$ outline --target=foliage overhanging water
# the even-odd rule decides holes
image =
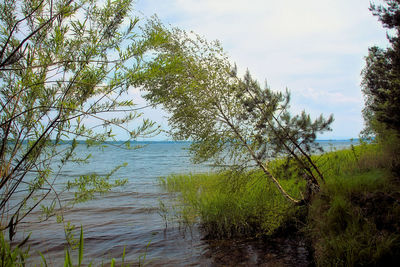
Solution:
[[[84,229],[85,245],[85,258],[92,260],[94,264],[108,261],[112,258],[121,258],[124,247],[126,248],[126,261],[137,263],[144,260],[152,265],[203,265],[226,264],[232,264],[236,261],[245,264],[257,264],[264,261],[275,260],[279,257],[277,250],[291,251],[301,258],[305,256],[304,248],[297,248],[295,244],[288,242],[280,244],[280,248],[274,250],[258,243],[241,244],[218,242],[210,242],[203,240],[200,232],[196,227],[191,229],[181,229],[178,224],[168,224],[167,228],[160,209],[160,201],[167,202],[172,199],[158,186],[157,178],[166,176],[170,174],[206,172],[212,170],[208,164],[195,165],[190,162],[190,158],[186,150],[190,144],[186,142],[151,142],[146,146],[138,150],[127,150],[109,146],[101,150],[97,148],[87,149],[85,145],[78,145],[77,152],[80,156],[90,152],[93,156],[88,165],[69,164],[63,168],[60,183],[65,182],[64,178],[72,179],[84,174],[94,173],[105,174],[117,165],[127,162],[127,167],[121,169],[115,174],[115,178],[126,178],[130,182],[125,187],[115,189],[111,192],[84,203],[78,205],[74,208],[65,212],[65,219],[78,226],[82,225]],[[35,211],[19,229],[19,238],[32,232],[30,240],[32,260],[41,262],[37,250],[46,255],[48,264],[55,265],[61,263],[64,256],[65,238],[62,224],[57,224],[54,217],[45,222],[35,223],[41,212]],[[350,141],[323,141],[322,145],[328,152],[331,146],[340,149],[350,145]],[[271,252],[266,253],[266,249]]]

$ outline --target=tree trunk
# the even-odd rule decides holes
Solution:
[[[306,179],[306,190],[303,199],[300,204],[301,205],[309,205],[311,202],[314,196],[320,191],[320,187],[318,183],[313,180],[309,175],[305,173],[304,176],[305,181]]]

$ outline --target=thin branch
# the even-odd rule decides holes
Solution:
[[[87,61],[79,60],[69,60],[52,62],[51,64],[47,64],[37,65],[27,67],[13,68],[3,68],[2,71],[19,71],[29,69],[33,69],[47,67],[54,66],[62,64],[71,63],[82,63],[86,62],[91,63],[95,63],[114,64],[123,62],[126,60],[117,59],[119,60],[109,60],[111,61],[103,60],[91,60]],[[60,67],[60,66],[56,68],[53,69],[61,68]]]
[[[6,66],[7,63],[18,51],[27,41],[40,31],[46,26],[56,19],[56,17],[57,17],[63,14],[61,11],[54,16],[49,19],[26,37],[22,40],[22,41],[10,54],[4,61],[0,63],[0,72],[4,66]],[[71,4],[74,0],[70,0],[65,6],[67,6]],[[43,1],[45,0],[41,0]]]
[[[271,111],[271,115],[273,119],[277,122],[279,126],[284,132],[286,136],[297,149],[305,156],[308,161],[316,171],[320,177],[320,178],[324,183],[324,179],[318,168],[313,162],[309,156],[288,133],[283,126],[279,121],[274,115]],[[301,161],[295,153],[291,153],[296,159],[299,163],[303,165],[303,166],[311,176],[313,180],[314,183],[318,184],[318,183],[311,170],[305,165],[303,161]],[[287,144],[285,143],[283,139],[277,132],[274,128],[269,120],[267,118],[267,122],[270,126],[274,133],[285,147],[288,151],[291,151]],[[260,104],[256,101],[254,101],[258,107],[260,111],[264,113],[264,115],[267,115],[264,108],[260,106]],[[256,100],[254,95],[252,93],[247,86],[245,86],[246,90],[249,94],[252,99]],[[240,80],[236,77],[237,80],[241,83],[242,81]]]
[[[2,59],[6,48],[11,39],[12,36],[14,32],[17,28],[18,24],[32,16],[39,8],[43,3],[45,1],[43,0],[38,4],[38,6],[32,10],[32,12],[25,17],[17,21],[14,25],[3,47],[0,53],[0,59]]]
[[[25,110],[0,124],[0,127],[2,127],[10,122],[15,120],[26,113],[34,111],[38,109],[48,109],[48,111],[53,110],[59,110],[61,106],[36,106],[36,107]],[[67,121],[83,116],[91,116],[98,119],[106,121],[110,123],[110,122],[97,116],[96,116],[92,113],[83,110],[75,109],[67,107],[63,107],[63,109],[70,111],[82,113],[63,120],[59,120],[59,122],[63,122]],[[150,107],[153,105],[148,105],[136,108],[124,109],[118,109],[104,110],[96,111],[93,113],[99,114],[103,113],[122,112],[132,112],[145,109]]]
[[[219,111],[224,119],[225,123],[233,130],[235,134],[241,141],[250,154],[253,159],[257,164],[263,171],[273,182],[277,187],[279,191],[283,194],[283,196],[293,203],[297,204],[301,202],[302,201],[297,200],[290,196],[280,184],[279,182],[273,175],[266,167],[258,158],[255,154],[254,152],[249,146],[247,142],[240,133],[237,129],[230,121],[226,116],[222,109],[221,108],[217,103],[216,105]]]

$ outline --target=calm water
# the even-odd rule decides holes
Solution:
[[[144,262],[151,266],[211,266],[240,264],[245,265],[255,265],[267,262],[272,265],[306,265],[308,255],[304,247],[295,242],[281,242],[275,245],[254,242],[242,243],[203,240],[200,232],[195,226],[191,229],[181,229],[177,223],[169,223],[167,228],[160,212],[160,201],[167,203],[171,200],[170,196],[158,186],[158,178],[171,174],[210,171],[211,167],[207,165],[193,165],[187,153],[188,143],[170,142],[153,142],[140,150],[127,150],[109,146],[102,151],[96,148],[87,149],[85,145],[78,145],[77,152],[82,155],[90,152],[93,156],[90,163],[86,165],[69,164],[62,170],[60,182],[90,173],[104,174],[115,166],[127,162],[128,166],[119,170],[114,176],[129,179],[129,184],[85,203],[76,206],[71,210],[65,211],[65,219],[78,226],[82,225],[84,230],[85,246],[85,262],[93,261],[94,266],[107,262],[113,257],[119,262],[124,248],[126,249],[126,261],[136,264]],[[39,251],[46,255],[49,266],[60,266],[63,262],[65,238],[62,224],[56,223],[54,218],[42,223],[35,222],[40,213],[35,211],[19,229],[21,234],[33,233],[30,240],[32,259],[40,263]],[[320,143],[328,150],[332,147],[341,148],[351,145],[349,141],[325,141]],[[293,254],[294,258],[285,258],[282,252]]]

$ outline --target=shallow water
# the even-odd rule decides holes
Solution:
[[[172,198],[158,186],[158,178],[177,173],[202,172],[210,171],[211,167],[207,165],[193,165],[187,153],[188,143],[172,142],[154,142],[144,148],[137,150],[126,150],[109,146],[102,151],[97,149],[88,149],[83,145],[79,145],[77,152],[81,154],[92,153],[93,157],[89,165],[68,164],[63,170],[60,177],[67,179],[94,172],[100,174],[104,174],[116,165],[128,162],[128,166],[119,170],[114,176],[121,178],[126,178],[130,181],[128,185],[84,203],[77,205],[73,209],[65,211],[65,220],[78,226],[82,225],[84,232],[85,262],[93,262],[95,266],[103,263],[109,263],[112,257],[120,264],[124,246],[126,250],[125,261],[135,264],[145,263],[151,266],[247,266],[251,265],[270,266],[308,266],[310,257],[301,240],[277,240],[269,242],[249,241],[206,241],[197,226],[185,230],[176,223],[166,222],[160,209],[160,201],[168,203]],[[27,218],[26,222],[20,226],[18,239],[31,232],[32,234],[29,241],[33,263],[41,261],[38,251],[46,255],[47,263],[51,266],[60,266],[63,262],[65,242],[63,227],[52,218],[45,222],[35,223],[41,212],[35,211]],[[349,142],[336,142],[336,147],[348,146]],[[325,142],[323,146],[328,147],[333,142]],[[74,233],[79,236],[78,230]]]

